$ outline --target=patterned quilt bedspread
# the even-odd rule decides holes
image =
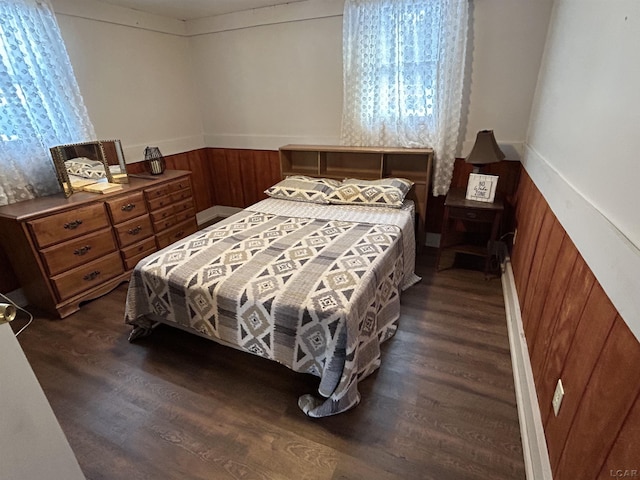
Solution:
[[[307,394],[300,397],[298,405],[308,416],[321,417],[343,412],[359,403],[358,382],[380,366],[380,344],[395,333],[400,310],[399,291],[419,279],[413,273],[414,252],[412,210],[394,212],[389,216],[380,209],[366,223],[349,218],[367,218],[368,213],[358,212],[358,207],[316,206],[311,209],[294,216],[278,214],[295,202],[269,199],[145,258],[137,265],[131,277],[126,304],[126,322],[139,329],[150,329],[159,321],[192,331],[216,341],[281,363],[295,371],[320,376],[319,392],[322,398]]]

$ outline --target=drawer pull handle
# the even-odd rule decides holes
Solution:
[[[132,229],[129,229],[128,232],[131,235],[135,235],[139,234],[142,230],[142,226],[139,225]]]
[[[133,203],[129,203],[121,207],[122,211],[130,212],[131,211],[135,208],[135,204]]]
[[[473,212],[466,212],[466,217],[471,219],[475,219],[477,216],[477,214]]]
[[[83,279],[86,281],[91,281],[93,280],[100,275],[100,271],[96,270],[95,270],[90,273],[84,276]]]
[[[82,256],[89,252],[90,249],[91,251],[91,247],[90,245],[86,245],[74,251],[74,255],[81,256]]]
[[[78,228],[83,222],[82,220],[78,219],[64,224],[64,228],[70,230],[72,230]]]

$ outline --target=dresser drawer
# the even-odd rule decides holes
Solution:
[[[131,245],[121,250],[123,258],[125,261],[144,252],[151,250],[155,250],[156,246],[155,237],[150,237],[140,242],[132,245]]]
[[[36,220],[28,222],[28,226],[34,237],[37,244],[41,248],[86,234],[109,226],[109,221],[103,203],[97,203],[88,206],[67,211]]]
[[[491,223],[495,217],[496,213],[495,211],[479,209],[460,208],[454,207],[449,207],[449,218],[454,219],[459,219],[471,221]]]
[[[150,213],[151,217],[153,223],[155,223],[172,216],[174,213],[174,208],[173,206],[169,206],[159,210],[153,211]]]
[[[131,257],[124,260],[125,270],[132,270],[140,260],[153,253],[156,251],[155,241],[152,239],[153,243],[153,247],[145,251],[139,253]]]
[[[185,200],[174,204],[173,206],[173,210],[176,214],[177,213],[185,211],[192,209],[194,209],[194,205],[192,197],[187,200]]]
[[[60,300],[64,300],[91,288],[100,285],[106,281],[119,275],[124,273],[123,265],[119,253],[115,252],[92,262],[88,263],[52,278],[52,280]]]
[[[148,201],[149,210],[152,212],[172,205],[173,201],[169,195],[161,197],[150,199]]]
[[[172,189],[170,184],[165,184],[154,188],[146,189],[144,190],[146,197],[150,201],[159,198],[168,196],[172,193]]]
[[[186,210],[178,212],[175,216],[176,220],[177,223],[195,217],[195,208],[191,208]]]
[[[158,247],[163,248],[193,233],[197,231],[197,225],[194,217],[192,219],[182,222],[164,233],[157,235]]]
[[[153,228],[156,233],[159,234],[172,227],[178,223],[176,216],[172,216],[158,221],[159,222],[153,222]]]
[[[41,252],[42,259],[48,270],[50,275],[55,275],[103,256],[116,250],[116,243],[111,228],[107,228],[63,243],[43,250]]]
[[[171,196],[173,202],[179,202],[183,200],[190,199],[192,198],[192,194],[191,189],[183,189],[173,193]]]
[[[170,188],[172,192],[176,192],[180,190],[186,189],[190,189],[191,187],[190,179],[189,178],[185,178],[180,180],[170,183]]]
[[[142,240],[154,234],[153,232],[150,220],[148,215],[144,215],[144,216],[133,219],[114,227],[120,248],[122,248]]]
[[[142,215],[148,212],[144,200],[143,192],[138,192],[133,194],[115,198],[106,202],[112,219],[114,224],[121,223],[125,221]]]

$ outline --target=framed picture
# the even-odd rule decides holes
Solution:
[[[465,199],[490,203],[494,201],[498,179],[499,177],[495,175],[491,175],[470,173]]]

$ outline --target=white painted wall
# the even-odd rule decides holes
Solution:
[[[342,99],[342,62],[341,58],[342,16],[308,20],[227,31],[193,37],[191,43],[207,146],[276,149],[287,143],[338,143],[340,134]]]
[[[470,5],[473,22],[470,29],[469,47],[471,51],[470,93],[467,106],[468,114],[465,127],[463,149],[457,153],[463,158],[470,152],[478,131],[484,129],[493,129],[507,159],[519,159],[528,126],[532,100],[541,61],[553,0],[471,0]]]
[[[82,92],[99,137],[121,138],[128,161],[139,160],[146,145],[158,145],[164,153],[175,153],[205,146],[274,149],[286,143],[339,143],[342,103],[342,15],[344,0],[310,0],[187,22],[163,18],[91,0],[52,0]],[[472,11],[469,48],[470,74],[459,155],[464,156],[470,150],[478,130],[492,128],[509,159],[519,158],[525,136],[552,0],[477,0],[470,3]]]
[[[523,164],[531,176],[622,316],[640,339],[640,212],[640,200],[637,183],[640,176],[640,163],[637,158],[638,127],[640,123],[640,49],[640,3],[634,0],[556,0],[535,99]]]
[[[9,324],[0,324],[0,351],[2,355],[0,363],[0,479],[5,480],[47,479],[56,480],[84,480],[84,476],[61,428]]]
[[[275,149],[286,143],[339,143],[342,103],[342,22],[343,0],[309,1],[186,23],[190,37],[207,146]],[[459,154],[466,155],[471,148],[478,130],[492,128],[510,159],[518,159],[525,136],[551,8],[552,0],[483,0],[471,3],[473,22],[470,29],[470,78],[463,137]]]
[[[85,102],[99,139],[121,139],[127,162],[142,160],[146,145],[158,146],[163,154],[177,153],[204,147],[202,124],[191,68],[191,58],[188,38],[184,36],[184,22],[174,21],[88,0],[57,0],[52,3]]]

